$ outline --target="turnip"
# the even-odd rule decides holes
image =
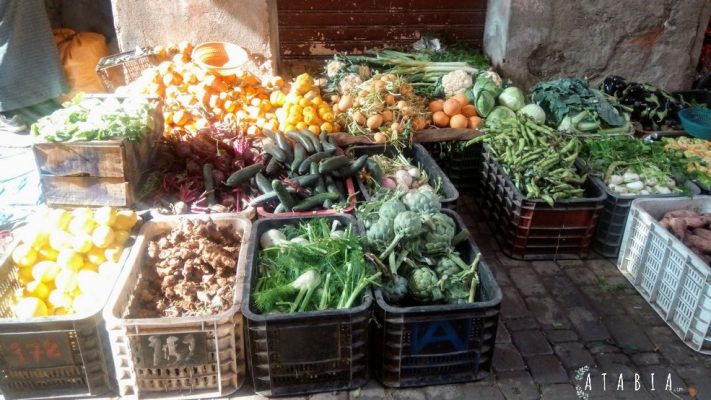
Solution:
[[[671,193],[671,190],[669,188],[659,185],[658,185],[653,188],[659,193],[662,194],[667,194]]]
[[[407,170],[407,171],[410,176],[415,179],[419,178],[420,176],[420,170],[416,167],[412,167]]]
[[[281,231],[274,229],[270,229],[263,234],[260,238],[260,244],[262,248],[267,248],[277,246],[287,242],[287,239]]]
[[[619,185],[625,182],[622,176],[618,175],[611,175],[609,181],[610,184]]]
[[[625,172],[623,176],[623,179],[625,183],[629,183],[637,181],[641,180],[640,179],[639,175],[635,173],[629,172]]]
[[[413,177],[405,170],[399,170],[395,172],[395,181],[397,182],[398,186],[402,186],[408,188],[408,190],[410,186],[412,183]]]
[[[389,189],[393,189],[396,188],[397,184],[394,180],[388,177],[384,177],[382,180],[382,187]]]
[[[416,189],[418,190],[417,191],[423,192],[426,191],[433,191],[433,189],[429,184],[425,184]]]
[[[644,185],[645,186],[641,181],[637,180],[638,181],[632,181],[625,184],[627,185],[625,185],[627,189],[637,191],[644,189]]]
[[[642,195],[648,195],[651,193],[647,190],[644,189],[640,191],[639,194]]]
[[[670,178],[669,177],[666,181],[666,187],[668,187],[670,189],[675,189],[676,187],[676,183],[674,179]]]

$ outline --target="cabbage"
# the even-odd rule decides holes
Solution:
[[[522,90],[516,87],[511,86],[503,90],[503,91],[498,97],[499,104],[507,107],[514,111],[517,111],[525,106],[525,96]]]
[[[491,93],[494,97],[498,96],[501,92],[501,88],[493,79],[483,73],[478,75],[472,88],[472,92],[474,96],[478,98],[479,94],[483,91],[487,91]]]
[[[475,106],[480,116],[485,117],[494,109],[495,105],[495,96],[490,92],[485,90],[478,93],[476,99]]]
[[[524,115],[530,118],[538,124],[544,124],[546,119],[546,114],[542,107],[536,104],[529,104],[517,111],[517,115]]]
[[[496,106],[491,112],[486,119],[486,126],[489,126],[499,124],[500,121],[504,121],[517,118],[515,112],[509,108],[504,106]]]

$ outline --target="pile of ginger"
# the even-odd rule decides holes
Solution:
[[[151,241],[146,250],[146,256],[143,266],[143,274],[138,283],[136,293],[128,309],[128,318],[178,317],[183,316],[216,314],[230,308],[233,303],[238,256],[242,239],[232,226],[218,226],[213,220],[203,221],[182,219],[180,224],[167,233]]]
[[[661,225],[666,228],[676,237],[680,240],[705,262],[711,265],[711,213],[699,213],[692,210],[684,209],[667,212],[660,221]]]

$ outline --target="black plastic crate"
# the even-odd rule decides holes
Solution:
[[[443,142],[421,143],[425,148],[458,190],[464,192],[480,193],[480,183],[478,177],[481,171],[482,155],[482,143],[476,143],[470,146],[465,146],[466,141],[456,141],[452,142]]]
[[[684,194],[678,193],[631,196],[622,196],[609,190],[604,183],[599,177],[591,177],[600,185],[605,186],[606,197],[594,238],[593,245],[594,250],[604,257],[609,258],[616,258],[619,252],[628,216],[632,201],[638,198],[657,198],[684,197]],[[687,183],[692,196],[699,195],[701,191],[698,186],[690,182]]]
[[[491,271],[482,258],[479,267],[480,282],[476,302],[471,304],[400,307],[387,304],[380,289],[376,288],[375,322],[373,329],[373,369],[376,377],[382,384],[392,387],[411,387],[481,380],[489,376],[493,358],[502,293]],[[471,239],[459,245],[457,249],[465,262],[471,262],[479,251]],[[446,210],[442,211],[453,218],[459,230],[464,228],[464,223],[456,213]]]
[[[305,312],[289,314],[257,314],[252,309],[251,288],[257,279],[254,269],[258,265],[259,239],[264,232],[313,218],[325,218],[351,225],[356,232],[365,233],[354,216],[343,214],[326,216],[304,217],[278,217],[259,220],[253,224],[250,243],[243,296],[242,311],[247,327],[246,333],[248,358],[255,393],[267,396],[296,396],[311,393],[353,389],[365,385],[368,380],[368,328],[373,300],[372,292],[369,288],[365,290],[360,305],[349,309]]]
[[[412,160],[415,166],[421,167],[427,172],[429,180],[429,184],[434,187],[437,179],[441,179],[441,188],[440,190],[442,206],[450,209],[456,209],[457,201],[459,197],[459,193],[447,176],[422,145],[416,144],[410,149],[406,149],[402,152],[405,156]],[[383,145],[362,145],[360,146],[354,146],[348,149],[347,154],[356,157],[366,154],[369,155],[384,154],[390,157],[397,155],[397,150],[391,146]],[[362,197],[367,201],[371,198],[367,187],[360,177],[356,176],[356,181]]]
[[[589,177],[583,185],[585,192],[583,198],[556,201],[552,207],[542,200],[526,199],[515,186],[496,160],[484,147],[481,175],[481,206],[487,210],[484,214],[504,253],[513,258],[528,260],[586,258],[588,255],[605,197],[604,187]]]

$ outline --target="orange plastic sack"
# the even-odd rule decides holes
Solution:
[[[64,98],[70,98],[79,92],[96,93],[105,91],[99,76],[96,71],[96,66],[101,58],[109,55],[107,44],[104,36],[98,33],[86,32],[78,33],[71,29],[62,28],[54,30],[54,40],[59,50],[60,57],[66,77],[71,91]]]

